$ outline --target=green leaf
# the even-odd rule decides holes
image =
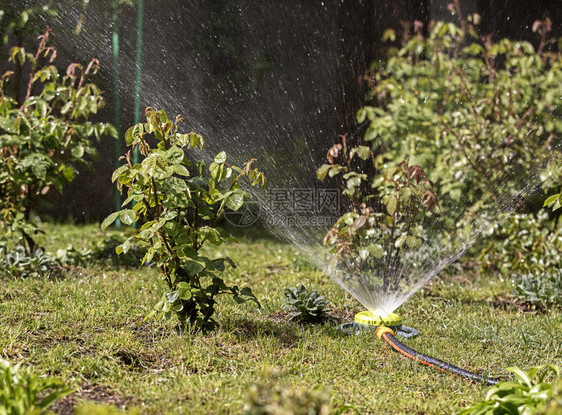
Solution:
[[[185,268],[191,276],[192,275],[197,275],[202,272],[205,268],[205,264],[202,262],[191,259],[189,259],[186,263]]]
[[[174,146],[167,150],[164,157],[167,160],[171,163],[176,164],[180,164],[183,160],[185,155],[183,151],[179,148],[175,146]]]
[[[532,386],[532,383],[530,378],[528,374],[519,368],[517,367],[508,367],[507,370],[511,372],[515,375],[519,382],[520,382],[530,387]]]
[[[38,114],[41,119],[45,118],[47,113],[48,107],[45,101],[40,99],[36,101],[36,108],[38,112]]]
[[[187,282],[182,281],[180,282],[179,282],[177,286],[178,292],[179,293],[178,298],[181,300],[188,300],[192,298],[191,288]]]
[[[73,101],[68,101],[61,109],[60,111],[63,115],[67,113],[71,108],[73,103],[71,102]]]
[[[68,182],[72,181],[75,177],[75,172],[74,168],[70,167],[71,166],[67,166],[63,168],[62,173],[65,178]]]
[[[560,207],[560,199],[562,199],[562,193],[560,194],[556,194],[552,195],[546,199],[543,205],[543,207],[554,207],[557,203],[558,201],[558,206],[553,210],[555,210]]]
[[[368,252],[375,258],[378,259],[382,258],[384,254],[384,250],[382,246],[379,244],[372,244],[367,247]]]
[[[361,178],[357,176],[354,176],[347,180],[346,187],[349,189],[355,188],[359,186],[361,183]]]
[[[332,166],[328,164],[324,164],[318,169],[316,173],[318,180],[322,181],[322,179],[323,181],[328,173],[328,172],[331,167]]]
[[[127,170],[128,170],[129,166],[127,165],[122,165],[113,172],[112,176],[111,181],[114,182],[118,179],[121,174]]]
[[[333,177],[340,173],[343,169],[345,171],[343,167],[340,165],[332,165],[328,172],[329,177]]]
[[[369,147],[360,145],[361,146],[356,147],[356,152],[361,159],[363,160],[367,160],[369,159],[371,155],[371,151]]]
[[[127,209],[119,212],[119,216],[122,222],[126,225],[130,225],[134,223],[137,218],[135,211],[131,209]]]
[[[106,124],[106,132],[111,136],[115,138],[118,138],[118,133],[116,128],[111,124]],[[90,135],[92,134],[87,134]]]
[[[46,161],[42,160],[37,160],[31,167],[32,170],[35,175],[40,179],[44,181],[46,179],[47,169],[47,165]]]
[[[234,211],[236,211],[242,207],[244,203],[244,197],[243,193],[239,192],[234,192],[227,197],[225,202],[228,208]]]
[[[215,163],[222,164],[226,162],[226,153],[223,151],[221,152],[215,156],[214,161]]]
[[[174,174],[177,174],[181,176],[189,177],[190,175],[189,171],[188,170],[184,165],[178,164],[173,166],[173,170]]]
[[[408,235],[406,239],[406,243],[410,249],[418,249],[420,248],[422,244],[422,240],[421,239],[411,235]]]
[[[209,167],[209,175],[210,173],[212,179],[215,180],[219,180],[222,175],[222,171],[223,165],[215,162],[212,162]]]
[[[134,127],[131,127],[126,131],[125,136],[125,141],[127,146],[131,146],[133,143],[133,139],[134,141],[133,135]]]
[[[404,243],[406,242],[408,234],[403,234],[396,240],[394,244],[396,248],[401,248]]]
[[[85,150],[84,146],[80,145],[76,146],[77,147],[72,148],[71,153],[73,157],[78,158],[82,158],[85,152]]]
[[[204,138],[199,134],[193,133],[189,133],[190,139],[190,147],[193,148],[197,146],[199,146],[200,150],[203,150],[204,146]]]
[[[230,264],[233,268],[237,268],[235,263],[234,262],[230,257],[227,256],[223,258],[224,260]]]
[[[358,123],[362,123],[366,120],[367,116],[367,112],[365,108],[362,108],[357,112],[356,117]]]
[[[115,212],[106,217],[105,219],[102,223],[101,225],[101,229],[104,230],[116,220],[120,213],[121,212]]]
[[[397,206],[398,202],[396,197],[394,196],[390,196],[387,201],[386,204],[386,209],[389,215],[392,216],[393,216],[397,209]]]

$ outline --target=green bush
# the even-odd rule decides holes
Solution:
[[[11,250],[7,244],[0,247],[0,277],[26,278],[27,277],[46,277],[57,276],[62,272],[58,262],[40,248],[30,253],[24,246],[17,246]]]
[[[482,249],[479,256],[480,272],[485,273],[493,273],[497,272],[513,281],[513,290],[516,298],[523,302],[531,304],[536,307],[543,309],[555,304],[562,304],[562,272],[560,268],[562,261],[562,222],[560,218],[554,221],[550,218],[553,214],[541,209],[538,214],[514,214],[494,228],[494,237]]]
[[[42,377],[33,374],[26,370],[21,370],[19,365],[12,365],[7,360],[0,359],[0,414],[11,415],[25,415],[42,414],[57,400],[71,393],[71,389],[66,388],[64,384],[59,380],[51,377]]]
[[[546,309],[550,306],[555,304],[562,305],[562,268],[556,271],[546,272],[539,272],[520,275],[515,276],[513,282],[515,294],[519,300],[532,304],[542,309]]]
[[[434,183],[444,204],[454,206],[458,201],[473,202],[486,199],[489,206],[500,202],[503,195],[509,197],[518,190],[523,190],[524,178],[537,171],[540,162],[550,156],[550,162],[540,177],[544,190],[559,189],[562,182],[561,157],[557,144],[562,133],[559,98],[562,94],[562,55],[556,52],[555,40],[547,39],[551,21],[535,22],[533,29],[539,36],[539,46],[536,50],[529,42],[504,39],[494,43],[490,36],[480,36],[475,23],[480,17],[473,15],[466,21],[461,19],[460,27],[452,23],[437,22],[428,28],[430,34],[425,38],[419,25],[401,49],[393,51],[387,63],[374,65],[368,79],[371,86],[371,96],[378,106],[366,106],[358,111],[358,122],[369,122],[364,138],[374,152],[381,165],[387,160],[402,160],[409,156],[411,162],[422,166]]]
[[[424,239],[424,220],[434,214],[434,210],[438,205],[437,196],[422,167],[402,162],[384,169],[381,174],[375,175],[363,173],[361,167],[355,168],[352,163],[355,154],[363,161],[370,161],[374,159],[374,154],[368,147],[360,146],[348,149],[344,138],[342,143],[331,148],[328,154],[329,164],[323,165],[317,172],[318,178],[322,180],[328,175],[334,177],[340,176],[344,184],[343,194],[348,196],[353,206],[353,210],[342,215],[325,236],[324,245],[328,246],[335,255],[335,259],[346,266],[346,272],[356,274],[383,267],[386,275],[391,275],[401,267],[401,252],[414,251],[421,247]],[[383,286],[385,281],[374,278],[375,283]],[[342,164],[334,164],[339,159]],[[377,172],[375,168],[369,172]]]
[[[526,372],[516,367],[507,368],[517,377],[514,381],[508,381],[500,382],[489,389],[484,401],[478,402],[461,411],[456,415],[479,415],[530,414],[548,413],[556,414],[556,405],[560,408],[560,401],[562,397],[559,386],[555,383],[546,383],[546,377],[551,371],[557,376],[561,375],[558,367],[553,365],[546,365],[531,368]]]
[[[504,276],[509,277],[514,274],[525,274],[544,273],[549,274],[557,271],[562,263],[562,220],[552,220],[550,213],[543,210],[535,214],[513,214],[506,220],[494,226],[493,232],[495,236],[482,250],[479,259],[483,272],[498,271]]]
[[[361,286],[371,284],[371,291],[397,289],[410,282],[400,276],[410,274],[413,283],[418,276],[429,275],[467,250],[479,238],[492,235],[491,230],[497,230],[492,248],[481,254],[486,267],[507,272],[541,271],[560,265],[560,232],[547,234],[557,226],[554,214],[544,223],[505,229],[496,226],[513,210],[536,214],[528,219],[536,222],[544,198],[547,206],[558,208],[559,198],[553,193],[562,187],[562,123],[559,99],[562,94],[562,56],[559,52],[562,42],[547,38],[552,25],[548,19],[535,22],[532,30],[537,33],[539,46],[536,50],[529,42],[504,39],[494,42],[490,36],[480,36],[477,25],[480,16],[472,15],[456,24],[442,22],[432,23],[425,36],[423,25],[414,25],[413,33],[408,33],[401,48],[391,50],[387,62],[375,62],[366,77],[373,105],[362,107],[357,114],[358,122],[367,124],[364,137],[344,140],[330,148],[327,155],[328,162],[317,170],[319,180],[329,177],[341,184],[343,194],[349,195],[351,207],[328,233],[324,242],[335,252],[343,283],[348,289],[354,280]],[[532,198],[534,182],[550,197]],[[412,168],[423,173],[423,180],[411,180]],[[396,169],[403,171],[399,183],[394,180]],[[394,39],[395,33],[387,30],[384,37]],[[374,278],[363,277],[369,269]]]
[[[155,264],[161,271],[170,291],[163,295],[149,316],[159,315],[168,319],[174,312],[179,320],[179,330],[186,330],[189,326],[207,330],[215,329],[216,323],[213,318],[216,295],[229,293],[237,303],[242,303],[250,299],[260,305],[249,287],[227,286],[221,276],[227,265],[235,266],[229,257],[212,259],[201,254],[201,249],[208,244],[218,246],[233,239],[230,233],[216,225],[226,207],[237,211],[250,195],[240,187],[240,179],[247,177],[253,185],[265,186],[266,180],[262,173],[252,167],[253,160],[245,163],[243,168],[227,165],[225,152],[219,153],[208,167],[202,159],[191,163],[183,149],[203,149],[204,139],[196,133],[183,134],[178,132],[178,123],[183,120],[178,116],[175,122],[169,120],[165,112],[147,108],[146,113],[147,122],[131,127],[125,135],[127,145],[132,147],[125,157],[126,164],[115,170],[112,181],[117,181],[119,189],[128,189],[128,196],[122,206],[132,205],[130,209],[125,208],[108,216],[102,224],[103,229],[119,218],[127,226],[139,221],[141,228],[137,234],[129,238],[115,250],[120,254],[126,254],[136,241],[150,246],[142,262]],[[135,163],[132,156],[136,148],[144,159],[139,163]],[[155,140],[157,146],[152,149],[149,142],[151,138]]]
[[[324,298],[315,290],[309,290],[302,284],[298,287],[290,287],[284,290],[284,309],[291,311],[291,319],[295,319],[304,322],[314,322],[323,321],[327,319],[328,304]]]
[[[89,122],[88,118],[97,113],[104,103],[102,93],[96,85],[88,80],[98,71],[99,63],[95,58],[86,66],[71,62],[62,76],[54,64],[57,54],[55,49],[48,45],[49,33],[48,29],[40,38],[40,43],[35,54],[29,53],[22,47],[11,47],[9,60],[15,68],[4,73],[0,81],[0,192],[2,196],[0,203],[0,214],[5,235],[14,239],[22,239],[29,251],[35,250],[36,246],[33,237],[38,229],[29,215],[40,199],[53,187],[62,192],[65,186],[74,179],[79,165],[88,164],[98,156],[92,138],[98,139],[105,134],[117,135],[111,124]],[[19,94],[23,88],[26,94]]]

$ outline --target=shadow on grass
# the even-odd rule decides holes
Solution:
[[[254,318],[228,318],[222,321],[221,330],[232,333],[238,337],[240,341],[247,341],[265,337],[274,338],[279,342],[281,347],[292,347],[301,340],[303,336],[321,330],[331,337],[343,337],[348,336],[344,333],[340,332],[337,328],[341,323],[343,317],[344,321],[348,316],[329,316],[325,319],[321,321],[309,323],[296,320],[291,320],[291,313],[286,311],[278,311],[264,317],[262,316]]]
[[[247,341],[262,337],[269,337],[274,338],[284,347],[292,347],[299,341],[303,333],[303,327],[297,324],[289,322],[277,321],[270,319],[257,318],[245,318],[228,318],[222,321],[221,330],[231,332],[238,337],[240,341]]]

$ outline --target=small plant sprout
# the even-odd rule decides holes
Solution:
[[[554,398],[560,398],[558,389],[555,384],[547,382],[547,375],[552,374],[556,376],[560,376],[560,370],[558,366],[552,365],[544,365],[530,368],[527,372],[517,367],[511,367],[507,369],[515,375],[515,380],[501,382],[489,389],[485,400],[475,403],[458,413],[458,415],[513,414],[537,414],[541,413],[552,414],[561,413],[557,411],[547,412],[545,410],[551,403],[554,404]]]
[[[323,321],[327,319],[328,304],[324,298],[315,290],[309,290],[302,284],[298,287],[290,287],[284,290],[284,295],[285,299],[283,309],[291,311],[291,319],[309,323]]]

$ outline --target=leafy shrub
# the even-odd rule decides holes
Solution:
[[[61,272],[61,268],[56,260],[39,248],[30,253],[24,246],[17,246],[13,249],[10,249],[7,244],[0,247],[0,277],[8,276],[16,278],[35,277],[45,277],[58,276]]]
[[[183,120],[178,116],[175,122],[169,120],[165,112],[147,108],[146,113],[147,122],[131,127],[125,135],[127,145],[132,147],[125,157],[126,163],[114,171],[113,178],[121,189],[128,189],[128,197],[121,206],[132,205],[132,209],[123,209],[108,216],[101,226],[105,228],[119,218],[125,224],[129,225],[138,221],[142,224],[139,233],[129,238],[115,250],[119,255],[129,252],[134,242],[142,242],[150,246],[142,261],[154,263],[161,271],[170,291],[163,296],[149,316],[159,315],[168,319],[174,312],[179,319],[179,330],[185,330],[189,325],[205,330],[216,328],[216,323],[213,318],[216,295],[229,293],[237,303],[242,303],[250,299],[260,305],[249,287],[228,286],[220,276],[228,264],[234,266],[233,261],[227,257],[212,259],[199,253],[205,245],[219,246],[233,239],[229,233],[216,225],[226,207],[237,211],[249,196],[240,186],[240,180],[246,176],[253,185],[265,186],[266,180],[262,173],[252,167],[253,160],[246,163],[243,168],[227,165],[225,152],[219,153],[208,167],[202,159],[192,163],[186,155],[183,148],[203,149],[204,139],[196,133],[183,134],[178,132],[178,123]],[[144,158],[140,163],[134,164],[132,157],[133,149],[138,149]],[[149,143],[150,135],[155,139],[157,146],[152,149]]]
[[[528,42],[505,39],[493,43],[492,37],[479,35],[476,24],[480,17],[472,14],[467,20],[460,18],[460,27],[452,23],[437,22],[428,27],[428,35],[424,38],[422,23],[413,25],[414,31],[400,49],[392,51],[387,62],[374,64],[366,78],[374,105],[361,108],[356,115],[359,122],[368,122],[364,140],[374,153],[375,161],[382,165],[388,160],[403,160],[410,156],[410,162],[422,166],[434,184],[451,227],[464,205],[458,201],[474,203],[473,215],[487,208],[495,208],[505,196],[509,199],[520,190],[526,177],[537,171],[540,162],[550,158],[540,179],[544,190],[559,189],[562,182],[561,155],[558,145],[562,130],[559,102],[562,91],[562,54],[556,52],[555,40],[547,39],[552,23],[548,20],[535,22],[533,29],[540,37],[537,50]],[[385,36],[393,38],[397,35],[388,31]]]
[[[292,312],[291,315],[291,319],[297,319],[304,322],[313,322],[325,320],[327,319],[328,304],[324,298],[315,290],[309,290],[302,284],[298,287],[290,287],[285,289],[284,294],[285,299],[283,308]]]
[[[65,186],[73,180],[80,164],[88,164],[98,156],[91,137],[99,138],[105,134],[117,135],[111,124],[89,122],[88,118],[97,113],[104,103],[102,93],[94,83],[87,81],[98,71],[99,63],[95,58],[86,66],[72,62],[62,76],[54,64],[57,54],[55,48],[48,46],[49,32],[48,28],[41,37],[37,51],[33,54],[20,47],[13,47],[10,51],[10,59],[15,69],[4,73],[0,81],[0,192],[2,196],[0,204],[0,213],[5,234],[9,237],[22,238],[28,250],[33,251],[36,247],[33,237],[37,229],[29,215],[39,199],[53,187],[62,192]],[[21,79],[27,83],[24,89],[20,84]],[[20,96],[22,88],[26,94]]]
[[[0,359],[0,413],[8,415],[38,414],[45,413],[48,407],[57,400],[71,393],[71,389],[66,388],[62,381],[51,377],[42,377],[30,373],[29,371],[20,369],[20,365],[13,365],[6,360]]]
[[[551,305],[556,304],[562,305],[562,269],[550,272],[541,272],[526,274],[515,276],[513,282],[515,294],[519,300],[535,305],[540,308],[544,309]]]
[[[515,214],[496,226],[493,231],[496,238],[490,241],[487,246],[483,248],[479,259],[483,271],[498,271],[508,278],[515,273],[520,275],[527,274],[551,274],[557,271],[562,263],[562,220],[552,221],[548,212],[541,211],[537,214]]]
[[[484,401],[475,403],[460,412],[456,415],[473,415],[528,414],[547,413],[545,411],[555,406],[561,397],[560,392],[560,388],[553,383],[544,382],[546,377],[551,371],[559,377],[560,371],[558,367],[553,365],[546,365],[531,368],[526,372],[516,367],[507,368],[515,375],[516,380],[501,382],[489,389]]]
[[[407,34],[401,48],[391,50],[387,62],[375,62],[366,76],[372,102],[358,111],[357,120],[367,126],[363,137],[344,140],[330,148],[327,155],[328,162],[317,170],[319,180],[329,177],[338,181],[352,205],[328,233],[324,241],[336,255],[335,274],[341,284],[359,294],[366,286],[371,293],[400,290],[405,293],[409,287],[436,272],[468,249],[481,236],[514,209],[536,213],[540,207],[536,198],[527,197],[530,182],[539,180],[544,192],[551,193],[562,186],[561,120],[559,98],[562,94],[562,54],[557,52],[556,41],[547,38],[552,25],[548,19],[533,24],[539,43],[537,50],[528,42],[503,39],[497,42],[478,33],[478,15],[460,18],[459,25],[442,22],[433,23],[425,30],[419,21],[413,27],[413,32]],[[503,235],[498,235],[486,263],[508,271],[512,265],[521,274],[526,264],[535,271],[561,264],[559,234],[547,235],[546,230],[557,226],[551,217],[543,226],[530,225],[534,240],[526,235],[527,228],[511,229],[502,242]],[[386,296],[360,300],[383,303]],[[547,204],[555,207],[558,199],[551,195]],[[387,30],[385,37],[395,39],[396,33]],[[410,178],[412,170],[419,173],[415,181]],[[401,174],[400,183],[393,182],[395,174]],[[451,5],[459,15],[458,1]],[[528,252],[530,256],[522,261],[520,255]],[[535,251],[531,244],[543,248]],[[412,206],[404,202],[407,196]]]
[[[368,281],[362,279],[361,275],[375,269],[380,270],[381,275],[399,277],[408,258],[406,252],[416,252],[427,238],[424,222],[438,213],[438,203],[437,194],[433,189],[433,184],[420,166],[410,165],[405,161],[384,168],[376,160],[374,152],[368,147],[360,145],[349,148],[344,137],[341,144],[334,145],[328,152],[327,158],[329,162],[318,169],[317,176],[322,181],[328,176],[340,178],[343,184],[343,194],[349,198],[353,210],[342,215],[324,237],[324,245],[330,248],[339,267],[345,268],[343,279],[359,278],[362,284],[374,284],[386,290],[391,279],[374,276]]]

